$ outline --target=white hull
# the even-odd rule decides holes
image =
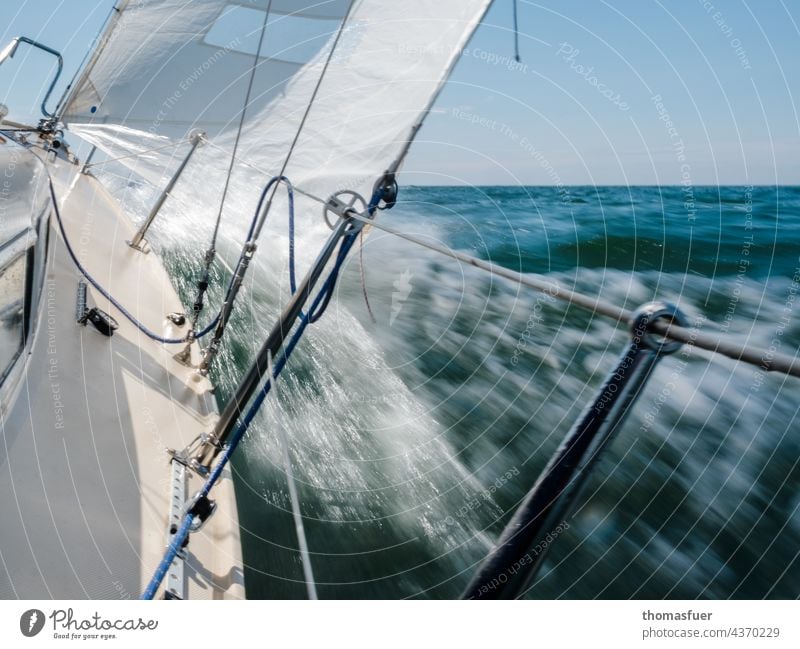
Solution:
[[[213,427],[217,414],[211,383],[172,358],[183,346],[158,344],[142,334],[90,286],[88,302],[116,317],[120,326],[112,338],[76,324],[75,307],[79,274],[67,253],[54,216],[50,224],[50,246],[38,316],[25,350],[2,388],[0,463],[0,598],[123,598],[139,596],[161,558],[167,541],[170,487],[169,448],[180,448]],[[80,167],[60,159],[46,163],[55,187],[65,227],[76,254],[93,276],[141,321],[160,334],[179,338],[184,332],[165,318],[167,313],[184,310],[158,258],[127,247],[135,228],[96,179],[79,173]],[[220,508],[203,529],[190,537],[186,584],[188,598],[244,598],[239,526],[230,471],[213,491]],[[0,144],[0,160],[5,168],[13,143]],[[191,478],[188,493],[198,490],[199,478]],[[17,149],[14,155],[30,156],[34,153]]]

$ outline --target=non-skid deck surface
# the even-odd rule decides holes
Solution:
[[[90,327],[77,327],[74,314],[78,276],[52,219],[50,261],[42,301],[43,312],[19,395],[0,423],[0,598],[137,598],[161,557],[165,545],[169,487],[168,447],[180,447],[213,425],[217,415],[207,380],[192,380],[192,372],[172,359],[181,346],[163,346],[144,336],[90,288],[88,302],[114,315],[121,327],[110,340]],[[183,309],[156,255],[136,252],[124,243],[134,234],[131,224],[95,179],[77,173],[78,168],[63,162],[48,163],[69,237],[80,260],[103,285],[154,331],[177,337],[183,332],[167,321],[165,314]],[[190,541],[189,597],[244,597],[238,524],[232,482],[228,474],[213,494],[220,507],[215,515]],[[198,489],[198,479],[194,477],[188,493]]]

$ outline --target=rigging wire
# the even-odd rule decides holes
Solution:
[[[513,27],[514,43],[515,61],[520,63],[521,59],[520,57],[519,40],[518,15],[518,0],[512,0],[513,14]]]
[[[521,285],[549,295],[555,299],[575,305],[597,314],[603,315],[626,325],[630,324],[633,312],[596,297],[592,297],[532,274],[523,274],[467,254],[420,238],[375,221],[367,216],[353,211],[348,213],[351,218],[425,248]],[[800,378],[800,358],[753,346],[740,344],[732,340],[693,328],[682,327],[676,324],[657,321],[652,325],[658,334],[686,344],[756,366],[767,372],[778,372]],[[294,191],[324,205],[327,201],[294,185]]]
[[[588,296],[539,277],[520,273],[477,258],[473,256],[435,244],[375,222],[359,214],[349,213],[352,219],[363,222],[415,244],[525,286],[550,295],[554,298],[611,318],[627,325],[631,322],[632,312],[601,299]],[[800,378],[800,358],[777,353],[764,349],[740,344],[698,329],[682,327],[676,324],[657,321],[652,324],[656,332],[671,339],[756,366],[765,371],[775,371]]]
[[[258,45],[254,56],[247,88],[232,151],[218,211],[209,245],[204,256],[204,264],[201,277],[197,284],[197,294],[193,306],[192,319],[188,338],[192,338],[204,306],[204,297],[209,285],[210,269],[216,257],[216,245],[225,203],[229,189],[230,181],[234,166],[249,103],[259,62],[272,5],[272,0],[268,0],[259,38]]]
[[[284,176],[295,147],[298,141],[314,103],[335,51],[350,15],[355,0],[351,0],[339,26],[336,35],[314,88],[310,98],[280,170],[277,176]],[[275,187],[267,202],[264,212],[264,220],[269,212],[277,187]],[[257,228],[259,233],[263,223]]]
[[[300,503],[295,481],[289,450],[289,440],[280,418],[276,416],[275,424],[282,449],[282,457],[287,480],[292,510],[308,597],[311,601],[318,599],[314,577],[307,540],[305,533]],[[270,382],[273,387],[273,399],[278,406],[278,387],[277,376],[274,371],[271,354],[268,354],[267,359],[268,374]]]
[[[249,105],[259,60],[261,56],[265,36],[272,5],[272,0],[268,0],[262,25],[256,52],[250,72],[249,80],[245,95],[239,122],[233,146],[225,182],[221,198],[217,217],[212,235],[210,249],[215,247],[225,202],[228,194],[230,181],[234,166],[248,107]]]
[[[213,337],[206,349],[201,367],[201,371],[207,371],[217,352],[227,324],[227,320],[249,265],[249,261],[255,250],[255,242],[258,238],[269,214],[279,183],[276,182],[262,210],[263,193],[256,215],[256,222],[251,227],[250,232],[237,268],[237,272],[223,307],[223,313]],[[347,22],[355,0],[351,0],[338,28],[334,39],[295,134],[282,164],[280,172],[273,178],[283,178],[291,157],[311,110]],[[310,322],[314,322],[320,317],[327,307],[331,297],[329,293],[325,298],[318,313],[310,312]],[[293,255],[293,245],[290,251]]]

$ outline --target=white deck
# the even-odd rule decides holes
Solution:
[[[166,540],[169,486],[168,448],[179,448],[215,424],[216,410],[210,384],[171,358],[182,346],[161,346],[141,334],[90,287],[88,302],[112,314],[121,326],[111,339],[74,322],[78,272],[68,257],[53,216],[50,233],[50,259],[41,306],[41,318],[17,397],[0,407],[0,598],[137,598],[163,554]],[[49,164],[68,235],[77,254],[96,279],[152,330],[178,338],[183,332],[167,321],[165,315],[182,307],[157,256],[131,250],[125,243],[134,233],[129,220],[95,179],[78,173],[79,168],[60,160]],[[189,542],[188,598],[244,597],[239,528],[231,477],[228,473],[211,495],[220,504],[217,513]],[[189,494],[199,488],[196,476],[189,485]]]

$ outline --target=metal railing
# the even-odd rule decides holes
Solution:
[[[462,597],[468,599],[506,599],[520,596],[541,567],[547,551],[532,552],[533,547],[568,516],[603,450],[609,443],[631,409],[660,359],[678,350],[683,344],[656,336],[655,323],[673,323],[686,327],[686,319],[676,307],[667,303],[653,302],[642,306],[633,315],[631,322],[631,342],[594,399],[568,433],[504,530],[496,544],[471,581]]]
[[[182,161],[158,197],[145,220],[133,237],[128,243],[129,246],[141,252],[147,252],[145,237],[151,225],[185,169],[195,151],[201,143],[206,142],[206,134],[200,131],[194,131],[189,136],[191,147]]]

